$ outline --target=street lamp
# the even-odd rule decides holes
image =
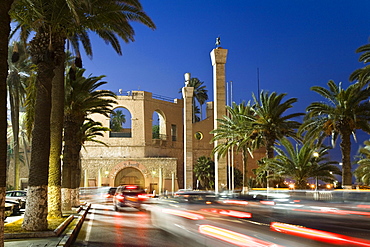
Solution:
[[[190,73],[186,73],[184,74],[185,82],[185,86],[188,87],[190,81],[191,75]]]

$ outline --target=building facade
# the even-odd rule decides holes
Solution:
[[[184,167],[184,148],[183,99],[175,99],[171,102],[153,97],[152,93],[141,91],[133,91],[124,96],[119,95],[114,109],[123,108],[129,112],[126,117],[126,121],[131,121],[128,127],[119,132],[106,132],[100,140],[107,144],[107,147],[96,143],[87,143],[81,153],[81,165],[82,171],[81,187],[104,186],[117,186],[121,184],[138,184],[151,192],[154,190],[159,193],[172,192],[182,187]],[[193,138],[194,160],[203,155],[210,156],[213,146],[210,142],[212,137],[209,133],[213,128],[212,104],[207,104],[207,115],[204,121],[193,123]],[[91,115],[92,119],[101,123],[106,127],[110,127],[110,119],[100,115]],[[157,134],[153,132],[154,125],[158,126]],[[152,119],[157,115],[159,119]]]

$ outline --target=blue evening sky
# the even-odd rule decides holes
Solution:
[[[130,90],[143,90],[174,98],[181,98],[179,90],[184,84],[184,73],[188,72],[205,83],[209,92],[210,100],[212,100],[212,68],[209,54],[215,46],[215,38],[221,36],[221,47],[229,50],[226,67],[226,81],[233,81],[233,100],[238,103],[243,100],[247,101],[251,99],[252,92],[257,93],[257,69],[259,69],[260,90],[288,94],[286,98],[297,97],[298,101],[293,110],[301,113],[310,103],[322,99],[315,93],[309,90],[314,85],[326,86],[327,81],[343,82],[344,87],[350,84],[348,77],[354,70],[363,66],[358,60],[359,55],[354,50],[369,42],[370,32],[370,1],[364,0],[257,0],[140,0],[146,12],[158,27],[154,31],[140,24],[133,24],[136,33],[135,42],[128,44],[122,43],[123,56],[118,56],[112,48],[92,35],[93,59],[83,58],[83,62],[88,74],[99,75],[107,75],[105,79],[109,83],[104,87],[117,93],[120,88],[124,92]],[[355,151],[364,139],[352,145]]]

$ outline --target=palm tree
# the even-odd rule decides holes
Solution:
[[[334,81],[330,80],[327,84],[329,89],[317,86],[311,87],[311,90],[317,93],[326,99],[326,102],[313,102],[306,108],[307,114],[303,123],[300,129],[301,133],[307,131],[306,138],[318,138],[322,139],[330,135],[332,138],[332,144],[334,147],[339,135],[341,139],[340,147],[342,156],[342,182],[343,186],[352,186],[351,159],[350,160],[351,149],[351,135],[355,137],[355,132],[358,128],[370,134],[370,128],[369,124],[370,116],[370,103],[367,101],[370,96],[370,88],[363,89],[361,83],[351,84],[347,89],[343,89],[340,82],[338,86]]]
[[[45,137],[48,141],[50,135],[51,89],[51,81],[54,76],[54,68],[64,61],[64,45],[66,38],[71,37],[76,45],[80,40],[86,49],[90,43],[86,30],[91,30],[113,46],[116,51],[120,53],[120,46],[116,34],[126,42],[133,41],[134,32],[128,21],[136,21],[142,23],[154,29],[155,26],[148,16],[143,12],[140,4],[137,0],[123,1],[106,1],[86,0],[82,1],[58,0],[49,1],[43,0],[33,1],[19,0],[12,10],[12,16],[22,27],[23,35],[34,31],[35,35],[30,43],[30,49],[33,60],[39,70],[37,74],[39,91],[36,95],[35,116],[35,123],[33,133],[32,151],[31,160],[31,169],[29,181],[29,186],[46,189],[29,190],[29,198],[35,197],[32,205],[27,206],[23,227],[27,230],[42,230],[47,228],[47,224],[45,211],[47,202],[35,198],[43,198],[46,190],[48,172],[45,168],[49,160],[49,141],[41,143],[37,140]],[[45,152],[44,156],[36,152]],[[44,117],[37,117],[42,112]],[[35,190],[40,195],[34,194]],[[40,217],[36,217],[37,211]],[[40,137],[34,138],[35,134]]]
[[[289,178],[295,180],[296,188],[299,189],[306,189],[309,177],[331,182],[335,180],[334,174],[340,174],[340,170],[335,164],[339,162],[328,160],[327,156],[329,147],[316,146],[315,141],[309,140],[304,141],[303,145],[299,144],[293,145],[288,139],[284,138],[279,141],[285,149],[275,147],[277,154],[275,157],[266,161],[269,169],[274,171],[274,176],[278,177]]]
[[[6,181],[7,171],[6,167],[7,161],[7,132],[6,134],[7,126],[7,101],[6,103],[7,95],[6,88],[7,84],[8,68],[7,57],[8,59],[8,39],[10,32],[10,20],[9,11],[14,0],[5,0],[0,2],[0,27],[1,25],[0,32],[0,100],[1,98],[0,107],[0,173],[0,207],[3,208],[5,207],[5,201]],[[4,210],[0,210],[0,247],[4,247]]]
[[[284,137],[290,137],[297,140],[299,139],[296,134],[296,130],[300,125],[300,123],[294,120],[290,120],[301,116],[305,113],[295,113],[284,115],[288,109],[293,107],[293,103],[297,102],[297,98],[291,98],[282,103],[282,101],[286,94],[278,94],[274,92],[270,94],[268,92],[262,91],[258,101],[253,93],[254,104],[253,106],[254,116],[249,120],[253,121],[252,126],[254,136],[259,136],[264,139],[266,150],[266,158],[274,158],[274,146],[276,141]]]
[[[350,81],[357,81],[363,85],[367,84],[370,80],[370,65],[368,64],[370,60],[370,44],[367,44],[360,47],[355,51],[358,53],[362,53],[357,61],[362,62],[365,64],[365,67],[355,70],[350,76]]]
[[[357,162],[359,165],[354,172],[354,174],[358,182],[360,182],[365,185],[370,185],[370,141],[368,140],[363,143],[366,145],[359,150],[361,157],[359,161]]]
[[[126,122],[125,116],[122,111],[123,110],[117,110],[112,112],[112,117],[110,121],[110,127],[113,132],[120,132],[122,129],[122,124]]]
[[[207,190],[215,188],[214,187],[214,177],[215,171],[214,162],[208,157],[202,156],[197,159],[197,161],[194,166],[193,170],[196,177],[200,182],[202,187]]]
[[[105,76],[91,77],[85,78],[82,74],[86,71],[83,69],[76,69],[76,80],[70,80],[67,78],[66,82],[64,132],[63,166],[62,190],[64,189],[66,193],[66,200],[63,201],[63,208],[68,210],[72,205],[69,196],[71,193],[77,195],[77,189],[80,184],[80,167],[79,169],[80,159],[81,141],[82,139],[81,134],[77,135],[75,133],[81,133],[81,129],[89,114],[102,114],[108,118],[112,111],[112,104],[116,103],[116,95],[112,92],[108,90],[96,90],[101,86],[108,83],[100,80]]]
[[[252,152],[260,146],[262,139],[253,137],[253,130],[251,126],[254,112],[249,103],[247,105],[243,102],[238,105],[233,101],[232,107],[226,106],[228,115],[216,120],[220,123],[218,128],[210,132],[215,135],[210,142],[220,141],[218,145],[211,152],[216,153],[220,156],[225,156],[230,149],[236,149],[236,151],[241,151],[243,164],[243,193],[245,193],[249,190],[248,175],[248,168],[247,164],[248,158],[248,152],[251,157],[253,157]]]
[[[9,54],[8,59],[9,69],[9,73],[7,81],[11,114],[11,123],[13,135],[14,159],[14,188],[19,190],[19,164],[20,166],[19,157],[19,113],[20,109],[23,104],[25,96],[25,81],[27,80],[30,69],[30,61],[25,48],[20,42],[14,42],[13,46],[9,46]]]

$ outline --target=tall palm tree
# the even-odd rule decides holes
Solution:
[[[277,154],[274,158],[266,160],[269,169],[274,170],[274,176],[293,179],[297,189],[307,189],[308,178],[314,178],[326,181],[334,181],[335,179],[334,174],[340,174],[340,170],[335,164],[339,162],[328,160],[327,156],[329,147],[316,146],[315,140],[307,140],[302,144],[297,144],[294,146],[288,139],[284,138],[280,140],[280,142],[284,148],[275,147]]]
[[[300,125],[299,121],[291,120],[301,116],[305,113],[298,113],[286,114],[287,110],[293,107],[293,103],[297,102],[297,98],[291,98],[282,103],[282,101],[286,94],[278,94],[274,92],[270,94],[264,91],[261,91],[259,99],[256,98],[254,94],[252,96],[254,100],[253,110],[254,114],[253,118],[248,117],[253,121],[252,126],[254,136],[259,136],[264,139],[266,148],[266,158],[273,158],[274,154],[274,146],[276,141],[284,137],[290,137],[297,140],[300,138],[296,136],[296,131]]]
[[[110,127],[113,132],[120,132],[122,128],[122,124],[126,122],[126,120],[125,116],[122,111],[123,110],[117,110],[112,112],[112,117],[110,121]]]
[[[89,114],[102,114],[108,118],[112,111],[112,104],[116,103],[116,95],[112,92],[108,90],[96,90],[101,86],[108,83],[100,80],[105,76],[91,77],[85,78],[82,74],[86,71],[83,69],[76,69],[76,80],[70,80],[67,77],[66,84],[64,130],[63,168],[63,173],[62,188],[65,189],[67,201],[66,199],[63,203],[63,207],[67,210],[73,205],[69,195],[77,195],[77,190],[80,184],[80,151],[82,146],[81,141],[81,134],[75,134],[77,133],[81,133],[81,129]]]
[[[359,161],[357,162],[359,165],[354,172],[354,174],[358,182],[360,182],[365,185],[370,185],[370,141],[368,140],[363,143],[366,145],[359,150],[361,157]]]
[[[311,87],[311,90],[322,96],[327,101],[315,102],[312,103],[306,108],[307,114],[300,129],[301,133],[307,131],[306,138],[318,138],[322,139],[328,136],[332,136],[332,145],[334,146],[339,136],[341,137],[340,147],[342,156],[342,185],[348,187],[352,185],[351,158],[350,159],[351,149],[351,134],[356,138],[355,131],[360,129],[370,134],[370,127],[369,123],[370,117],[370,104],[368,100],[370,96],[370,88],[363,88],[361,83],[352,84],[346,89],[342,88],[341,82],[338,86],[334,81],[330,80],[327,84],[329,89],[317,86]]]
[[[76,1],[66,0],[40,0],[34,1],[18,0],[11,13],[14,19],[22,26],[23,34],[34,31],[35,35],[30,43],[30,51],[38,70],[38,91],[36,95],[35,116],[35,123],[32,136],[33,136],[31,162],[31,169],[29,181],[29,186],[42,189],[29,190],[29,198],[35,197],[35,201],[28,199],[29,205],[26,210],[23,226],[26,230],[42,230],[47,228],[46,209],[47,201],[38,199],[45,197],[48,171],[47,166],[49,159],[49,141],[41,143],[38,139],[50,139],[51,85],[51,81],[54,76],[54,69],[64,60],[64,43],[69,36],[76,41],[81,41],[85,47],[90,43],[86,30],[91,30],[113,46],[116,51],[121,52],[117,35],[126,42],[133,41],[134,31],[128,21],[137,21],[155,29],[155,25],[143,11],[138,0],[117,1],[101,0],[103,1],[91,0]],[[43,111],[43,117],[37,117]],[[44,152],[45,154],[40,154],[36,152]],[[35,135],[40,137],[34,138]]]
[[[24,102],[25,94],[25,82],[28,78],[29,73],[31,64],[25,48],[20,42],[14,42],[12,46],[9,47],[9,57],[8,55],[9,73],[7,83],[9,95],[10,108],[11,116],[11,123],[13,135],[14,159],[14,188],[19,190],[19,183],[20,179],[19,174],[19,164],[20,166],[19,157],[19,115],[20,109]]]
[[[10,20],[9,11],[14,0],[5,0],[0,2],[0,45],[0,100],[1,98],[0,107],[0,207],[3,208],[5,207],[5,202],[6,180],[7,172],[6,168],[7,160],[7,135],[6,131],[7,127],[7,103],[6,101],[7,97],[6,84],[7,86],[8,65],[7,61],[8,55],[8,39],[10,32]],[[4,247],[4,210],[0,210],[0,247]]]
[[[254,112],[249,102],[247,105],[243,102],[238,105],[233,101],[232,107],[226,105],[227,112],[228,114],[221,119],[216,119],[220,123],[219,127],[210,133],[215,135],[210,142],[213,142],[217,140],[221,141],[211,152],[216,153],[220,156],[225,156],[230,149],[236,149],[236,151],[241,151],[242,155],[243,169],[243,192],[245,193],[249,190],[248,175],[248,168],[247,164],[248,160],[248,154],[253,157],[253,151],[261,146],[262,138],[256,138],[253,134],[252,124],[254,119]]]

